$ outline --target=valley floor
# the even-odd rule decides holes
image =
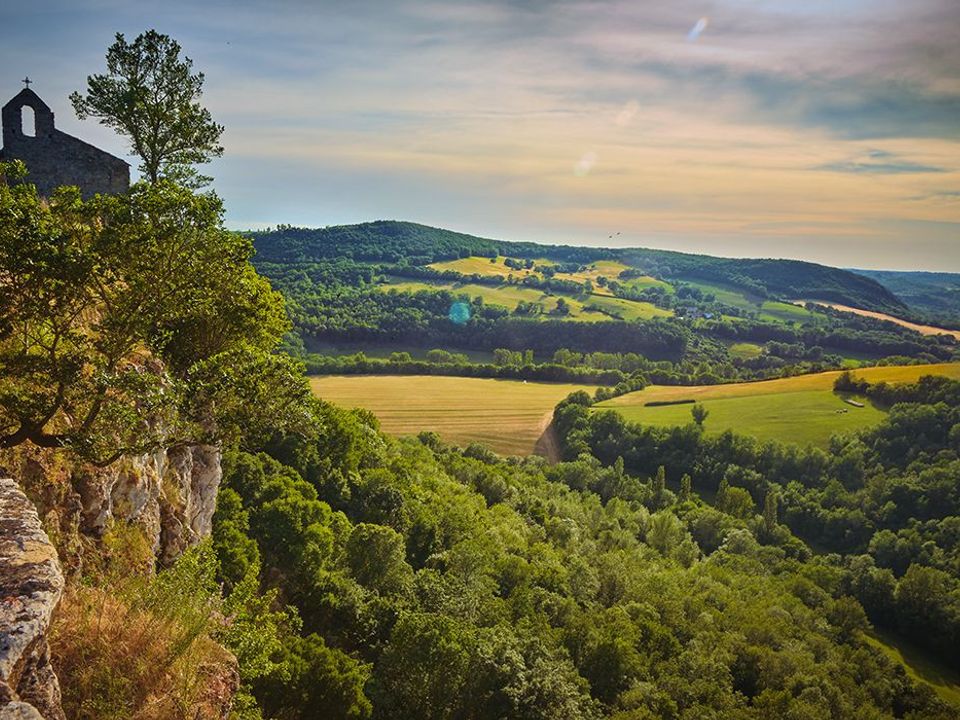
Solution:
[[[343,406],[369,409],[379,418],[383,431],[396,435],[412,435],[424,430],[437,432],[444,440],[458,445],[480,442],[502,454],[539,454],[552,457],[548,425],[554,406],[570,393],[583,388],[592,394],[594,387],[574,384],[454,377],[386,375],[315,376],[310,383],[317,396]],[[705,423],[706,432],[719,433],[729,429],[764,440],[771,439],[787,442],[825,446],[833,432],[853,432],[880,422],[885,411],[866,402],[862,408],[848,403],[832,389],[840,370],[767,381],[696,386],[654,386],[594,405],[595,409],[614,409],[631,421],[658,425],[679,425],[691,422],[690,403],[650,407],[649,402],[699,401],[711,412]],[[960,379],[960,362],[935,365],[896,366],[859,369],[854,374],[874,382],[912,382],[924,375],[934,374]]]

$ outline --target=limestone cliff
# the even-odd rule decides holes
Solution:
[[[0,477],[14,477],[0,481],[0,720],[20,718],[64,719],[58,682],[49,660],[48,629],[64,588],[64,572],[70,577],[83,571],[85,548],[94,547],[118,521],[139,528],[152,550],[152,557],[160,566],[171,564],[183,551],[210,535],[221,474],[220,450],[210,445],[178,447],[120,460],[104,468],[71,461],[65,453],[23,446],[0,456]],[[220,708],[226,716],[230,705],[231,691]]]
[[[48,720],[61,720],[64,716],[60,704],[60,692],[57,678],[50,664],[47,635],[53,615],[64,589],[64,580],[55,549],[42,529],[35,507],[12,479],[0,479],[0,719],[25,718],[44,718]]]
[[[222,474],[219,448],[207,445],[177,447],[144,455],[123,458],[104,468],[66,461],[62,454],[38,450],[23,450],[0,464],[0,471],[18,479],[25,492],[35,501],[45,526],[52,534],[68,572],[77,571],[83,562],[77,541],[80,537],[101,538],[117,520],[140,527],[151,546],[156,560],[162,565],[168,565],[185,550],[210,535],[217,494]]]

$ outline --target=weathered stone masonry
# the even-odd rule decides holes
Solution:
[[[55,128],[53,112],[35,92],[26,87],[2,107],[3,148],[0,152],[0,160],[20,160],[24,162],[29,173],[25,180],[36,185],[41,196],[50,196],[55,188],[64,185],[77,185],[84,197],[88,198],[95,194],[119,194],[128,191],[130,179],[129,165],[124,161],[83,141]],[[32,108],[35,119],[35,132],[33,137],[23,131],[23,107]]]

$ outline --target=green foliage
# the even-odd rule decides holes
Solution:
[[[273,428],[313,426],[303,407],[308,393],[296,362],[270,353],[288,327],[282,300],[247,262],[252,251],[248,240],[222,229],[222,203],[213,195],[197,195],[167,182],[134,186],[128,195],[82,201],[75,189],[62,189],[48,202],[42,202],[31,185],[0,186],[0,273],[5,289],[0,309],[0,445],[8,447],[29,441],[42,446],[68,446],[78,455],[104,464],[124,453],[141,452],[186,441],[239,442]]]
[[[690,474],[705,491],[716,489],[715,510],[679,508],[701,550],[760,558],[775,550],[803,562],[812,554],[800,537],[833,556],[844,568],[844,578],[824,583],[825,588],[856,598],[873,624],[908,635],[946,662],[955,662],[960,630],[958,530],[960,526],[960,500],[954,480],[959,464],[956,426],[960,425],[960,383],[946,378],[924,377],[914,384],[871,384],[862,391],[876,401],[896,402],[883,422],[854,436],[835,436],[826,451],[810,448],[803,450],[770,442],[763,444],[729,432],[715,437],[683,429],[632,425],[615,416],[571,403],[558,407],[554,417],[566,454],[590,452],[604,462],[619,463],[623,458],[626,472],[651,473],[666,465],[668,476]],[[856,626],[849,606],[836,610],[842,636],[849,637]]]
[[[79,118],[94,117],[129,138],[133,152],[142,158],[140,170],[152,184],[163,178],[182,183],[206,184],[210,179],[197,175],[192,166],[222,155],[223,149],[219,142],[224,128],[213,121],[209,112],[199,104],[204,78],[202,73],[192,73],[192,60],[180,57],[181,46],[169,36],[150,30],[141,34],[130,44],[120,32],[106,53],[107,73],[88,76],[86,95],[74,92],[70,99]]]
[[[366,417],[325,407],[319,432],[270,445],[277,458],[233,452],[226,460],[224,504],[217,514],[224,539],[247,523],[262,559],[261,582],[295,605],[304,625],[272,660],[278,667],[249,684],[266,717],[310,717],[307,710],[336,717],[598,718],[791,717],[935,717],[946,708],[899,673],[863,636],[878,611],[920,619],[949,606],[950,578],[914,570],[901,583],[871,563],[816,557],[790,532],[795,491],[767,478],[802,476],[813,488],[828,468],[823,452],[807,457],[785,450],[763,450],[729,435],[714,440],[692,429],[667,432],[650,429],[622,445],[621,435],[635,431],[612,415],[589,415],[590,396],[561,402],[555,421],[565,443],[576,432],[609,466],[588,455],[549,468],[536,458],[506,461],[476,446],[459,452],[426,435],[419,440],[385,441]],[[642,472],[652,479],[647,484],[632,474],[647,452],[663,459]],[[693,493],[694,483],[705,497],[722,484],[713,508]],[[224,541],[221,569],[237,560]],[[775,474],[753,458],[780,463]],[[680,482],[679,498],[667,487]]]
[[[697,425],[702,427],[710,412],[700,403],[696,403],[691,408],[691,414],[694,421]]]
[[[315,718],[328,718],[332,720],[365,720],[371,717],[371,704],[363,692],[369,673],[369,668],[328,645],[316,633],[305,637],[286,638],[277,661],[283,670],[272,674],[254,685],[266,717],[288,720],[311,720]]]
[[[345,559],[352,575],[362,585],[385,595],[394,595],[403,594],[411,588],[413,579],[413,570],[405,561],[404,537],[388,526],[360,523],[353,528],[345,545]]]

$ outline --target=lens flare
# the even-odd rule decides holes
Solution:
[[[464,325],[469,321],[471,314],[470,306],[467,303],[459,301],[452,303],[448,315],[450,321],[457,325]]]
[[[587,152],[574,164],[574,175],[578,177],[583,177],[588,175],[597,161],[597,155],[593,152]]]
[[[624,105],[615,118],[615,124],[622,127],[630,124],[640,109],[639,103],[635,100],[631,100]]]
[[[708,17],[701,17],[695,24],[688,33],[687,40],[691,42],[697,41],[708,25],[709,21]]]

